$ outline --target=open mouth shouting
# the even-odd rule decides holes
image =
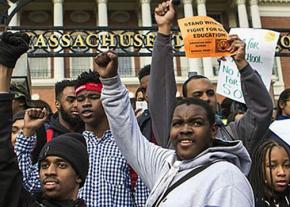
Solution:
[[[44,178],[43,185],[44,189],[48,191],[55,189],[59,184],[59,181],[57,179],[51,178],[46,178],[45,180]]]
[[[88,118],[92,117],[93,113],[93,111],[88,109],[84,110],[81,112],[82,117],[84,118]]]

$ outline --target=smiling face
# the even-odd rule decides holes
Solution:
[[[44,197],[52,199],[63,200],[68,200],[66,199],[76,200],[79,187],[80,180],[79,176],[77,176],[75,171],[67,161],[59,157],[55,156],[49,156],[40,162],[40,168],[40,173],[39,173],[42,186],[42,190],[44,195]]]
[[[188,105],[183,103],[182,105],[178,105],[175,109],[172,120],[170,136],[178,157],[181,160],[187,160],[193,158],[212,145],[212,140],[214,136],[215,130],[215,125],[210,125],[207,115],[206,110],[201,106],[193,104]]]
[[[270,189],[272,189],[277,192],[281,193],[285,191],[288,187],[288,185],[290,181],[290,162],[289,157],[286,151],[283,147],[278,146],[274,146],[271,151],[271,155],[269,157],[270,150],[267,151],[265,159],[265,165],[266,183]]]

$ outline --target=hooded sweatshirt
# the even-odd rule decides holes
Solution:
[[[107,79],[101,79],[103,86],[101,100],[107,116],[111,130],[116,140],[118,146],[124,156],[151,191],[146,206],[152,206],[158,200],[159,206],[174,207],[178,206],[189,207],[209,206],[236,207],[247,207],[254,206],[254,199],[251,187],[244,174],[248,173],[250,169],[251,161],[248,153],[240,141],[227,142],[220,140],[216,140],[213,146],[209,148],[190,160],[178,160],[175,151],[157,146],[149,142],[141,133],[136,120],[133,109],[131,107],[128,92],[124,85],[121,82],[119,77]],[[165,191],[173,184],[193,169],[207,164],[211,165],[196,175],[175,188],[164,199],[160,200]]]
[[[153,50],[151,71],[147,91],[149,102],[149,106],[154,134],[156,139],[160,143],[168,143],[169,134],[172,116],[174,110],[176,99],[176,84],[173,60],[173,50],[171,42],[171,36],[158,33],[155,41]],[[267,89],[264,84],[259,74],[248,65],[240,71],[241,87],[247,108],[247,112],[239,121],[233,122],[226,126],[221,123],[217,123],[217,132],[216,137],[226,140],[241,140],[248,150],[251,152],[263,135],[269,126],[271,121],[273,106],[272,100]]]

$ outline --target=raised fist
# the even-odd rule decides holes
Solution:
[[[22,33],[16,32],[18,33],[6,32],[5,32],[1,35],[0,40],[0,63],[9,68],[14,68],[19,57],[23,54],[29,49],[29,44],[30,38],[26,33]]]
[[[244,68],[248,63],[245,57],[246,49],[246,44],[236,35],[233,34],[229,36],[228,42],[230,46],[228,49],[228,51],[232,54],[231,58],[232,57],[236,64],[238,69],[240,70]]]
[[[95,62],[97,65],[96,69],[95,71],[99,73],[100,77],[105,78],[111,78],[118,75],[118,59],[117,54],[113,51],[107,51],[109,52],[102,53],[96,56],[95,58]]]
[[[175,10],[172,4],[172,0],[168,1],[165,1],[157,5],[154,11],[155,17],[156,22],[158,26],[158,32],[166,35],[170,34],[170,30],[172,25],[175,18]]]
[[[24,118],[24,125],[23,134],[26,136],[32,136],[38,128],[40,128],[45,122],[48,116],[48,111],[44,108],[45,109],[35,108],[31,108],[26,110]]]
[[[101,53],[100,55],[95,58],[95,60],[96,64],[102,67],[106,67],[110,61],[111,60],[107,54],[108,53]]]

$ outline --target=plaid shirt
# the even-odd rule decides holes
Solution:
[[[87,177],[83,188],[79,191],[79,196],[85,200],[88,206],[96,207],[99,206],[117,207],[128,206],[134,206],[133,197],[130,186],[131,185],[130,180],[129,168],[127,162],[121,154],[110,131],[106,131],[101,139],[97,138],[93,132],[87,131],[83,132],[83,134],[87,144],[87,148],[89,155],[90,166],[89,173]]]
[[[26,190],[30,192],[39,192],[41,191],[41,187],[38,170],[38,164],[32,165],[31,154],[35,146],[37,137],[35,136],[27,137],[20,133],[21,134],[17,134],[15,147],[14,149],[17,156],[18,162],[19,167],[22,172],[23,176],[23,184]]]
[[[138,179],[135,187],[134,198],[135,196],[135,203],[136,207],[144,207],[145,205],[150,192],[146,185],[144,183],[140,178],[138,175]]]
[[[143,206],[148,196],[148,191],[144,184],[138,180],[135,195],[131,192],[131,181],[129,171],[129,167],[126,161],[120,152],[110,131],[109,130],[104,133],[104,136],[100,139],[95,136],[93,132],[85,131],[83,134],[87,144],[87,148],[89,156],[90,167],[88,175],[85,182],[84,187],[79,190],[79,197],[85,200],[87,206],[95,207],[98,206],[118,207],[127,206]],[[35,192],[40,191],[40,183],[37,166],[32,166],[30,155],[36,142],[36,136],[26,137],[22,134],[18,134],[15,149],[18,158],[19,166],[23,174],[23,183],[25,188],[31,192]],[[137,199],[135,204],[133,196]]]

